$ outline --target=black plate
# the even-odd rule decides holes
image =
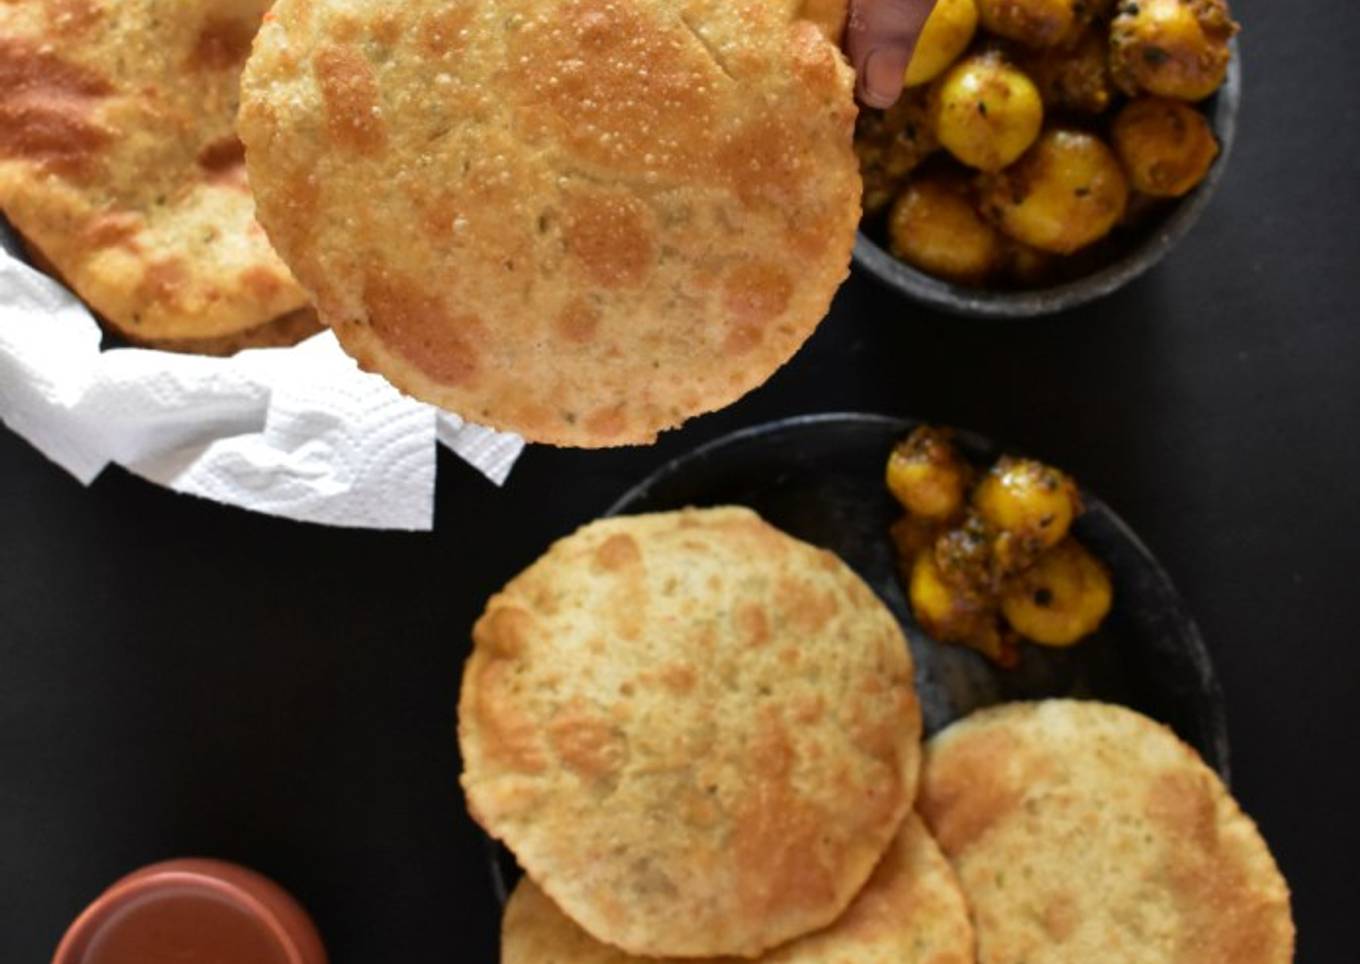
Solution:
[[[901,622],[912,651],[927,733],[932,733],[976,709],[1005,701],[1065,697],[1095,699],[1127,705],[1169,725],[1227,780],[1229,759],[1224,702],[1214,669],[1198,629],[1164,570],[1128,526],[1095,496],[1083,490],[1087,511],[1074,523],[1076,537],[1111,568],[1115,605],[1097,635],[1068,650],[1023,645],[1019,668],[1003,671],[972,650],[931,640],[914,622],[900,580],[887,527],[902,513],[886,490],[883,471],[891,446],[918,423],[912,420],[865,414],[827,414],[792,418],[733,433],[668,463],[623,496],[606,514],[618,515],[727,504],[747,505],[784,531],[837,553],[872,586]],[[493,844],[493,883],[502,901],[518,873],[508,852]],[[993,443],[970,433],[959,433],[958,442],[970,457],[988,463],[1002,453]]]

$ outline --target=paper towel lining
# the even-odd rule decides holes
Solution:
[[[0,420],[87,486],[112,462],[171,490],[298,521],[359,528],[425,530],[432,528],[437,444],[443,444],[498,485],[504,482],[524,446],[520,437],[477,426],[402,395],[379,376],[361,372],[327,331],[293,347],[248,350],[229,358],[211,358],[135,348],[101,349],[101,329],[87,308],[61,285],[19,260],[13,236],[0,220]]]

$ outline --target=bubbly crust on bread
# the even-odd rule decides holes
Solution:
[[[790,0],[280,0],[259,37],[244,77],[241,128],[263,224],[348,352],[415,397],[535,441],[590,447],[642,443],[693,415],[726,405],[766,380],[811,334],[847,271],[859,212],[860,179],[853,152],[853,77],[841,54]]]
[[[1100,960],[1177,964],[1287,964],[1293,957],[1294,933],[1288,889],[1254,823],[1242,813],[1215,773],[1167,728],[1129,709],[1097,703],[1058,700],[1005,705],[975,714],[937,734],[927,746],[918,808],[955,868],[975,918],[979,964],[1062,964]]]
[[[727,508],[603,520],[564,538],[491,600],[473,632],[474,650],[465,668],[459,712],[464,787],[474,819],[508,845],[537,884],[593,938],[635,954],[653,956],[751,956],[830,924],[849,904],[893,839],[914,797],[919,759],[920,716],[906,643],[892,614],[837,557],[782,534],[747,509]]]
[[[172,4],[138,0],[12,0],[0,4],[0,210],[100,317],[134,341],[175,345],[233,337],[303,308],[308,302],[257,223],[234,125],[240,72],[268,0],[184,0]]]

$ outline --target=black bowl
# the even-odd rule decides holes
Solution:
[[[946,312],[969,317],[1003,319],[1030,318],[1064,311],[1105,297],[1137,278],[1162,260],[1187,234],[1206,209],[1224,173],[1235,139],[1241,92],[1241,54],[1236,41],[1225,84],[1203,106],[1222,149],[1204,181],[1192,193],[1176,201],[1135,228],[1119,231],[1089,255],[1102,266],[1082,276],[1046,287],[1029,289],[997,289],[963,286],[932,277],[897,259],[861,229],[853,252],[856,266],[909,298]]]
[[[887,492],[883,475],[887,455],[895,441],[919,424],[911,420],[869,414],[828,414],[796,417],[739,431],[696,449],[661,467],[614,503],[607,515],[623,515],[719,504],[747,505],[784,531],[835,552],[869,584],[899,619],[912,651],[926,731],[932,733],[976,709],[1001,702],[1062,697],[1094,699],[1127,705],[1169,725],[1226,779],[1229,774],[1225,705],[1214,669],[1198,629],[1163,568],[1127,525],[1093,494],[1082,492],[1087,509],[1073,527],[1078,538],[1109,566],[1115,590],[1114,607],[1097,634],[1072,648],[1058,650],[1023,644],[1020,666],[1003,671],[972,650],[934,641],[914,621],[901,583],[888,527],[901,512]],[[492,887],[503,902],[519,872],[510,853],[489,839]],[[963,432],[957,439],[968,456],[988,463],[1002,453],[993,442]]]

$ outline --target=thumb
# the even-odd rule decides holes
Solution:
[[[925,23],[935,4],[935,0],[853,0],[847,30],[847,53],[857,73],[857,93],[865,105],[884,109],[893,105],[901,94],[905,72]]]

